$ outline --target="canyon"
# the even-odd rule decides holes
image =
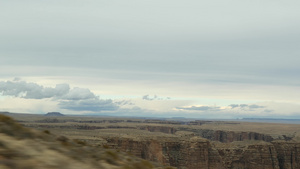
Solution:
[[[11,118],[0,113],[0,168],[3,169],[75,169],[132,169],[171,169],[174,167],[166,166],[136,157],[127,153],[114,150],[107,147],[89,145],[79,140],[74,139],[70,139],[64,136],[60,136],[54,135],[47,130],[45,131],[38,131],[24,127]]]
[[[296,169],[300,168],[300,125],[294,124],[253,123],[241,122],[211,121],[194,121],[190,122],[186,121],[182,122],[178,121],[139,119],[96,117],[48,117],[39,116],[34,118],[25,118],[15,117],[24,126],[41,130],[46,130],[57,135],[62,135],[72,139],[76,139],[92,145],[109,147],[119,151],[129,153],[137,157],[181,169]]]
[[[170,165],[182,169],[197,169],[195,168],[204,169],[293,169],[300,168],[300,142],[278,140],[269,142],[261,141],[256,140],[256,141],[248,143],[217,143],[195,136],[182,138],[174,137],[143,137],[143,138],[109,137],[106,138],[107,143],[112,147],[126,152],[130,152],[137,156],[151,161],[155,161],[166,165]]]

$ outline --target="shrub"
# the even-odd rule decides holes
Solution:
[[[110,147],[110,146],[106,144],[105,143],[102,147],[106,149],[109,149]]]
[[[76,143],[84,146],[88,144],[84,141],[76,139],[74,139],[74,143],[75,141]]]
[[[50,132],[51,131],[47,130],[42,131],[47,134],[50,134]]]
[[[107,156],[111,157],[115,160],[116,160],[120,159],[118,158],[118,154],[115,152],[111,151],[107,151],[105,152]]]

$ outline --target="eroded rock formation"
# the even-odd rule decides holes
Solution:
[[[263,141],[270,142],[274,140],[272,136],[255,132],[237,132],[231,131],[213,130],[204,129],[200,130],[193,130],[194,133],[204,138],[206,138],[213,141],[217,141],[225,143],[229,143],[235,141],[255,140],[261,140]]]
[[[149,160],[162,163],[168,165],[174,166],[180,169],[295,169],[300,168],[300,142],[285,141],[259,142],[252,143],[242,146],[227,145],[217,146],[205,139],[198,137],[193,137],[186,139],[174,137],[175,138],[145,138],[147,137],[139,138],[127,138],[114,137],[106,139],[110,146],[123,151],[129,152],[139,157]]]
[[[199,168],[204,169],[209,168],[220,169],[224,168],[221,158],[217,150],[213,148],[208,140],[197,137],[193,137],[189,139],[182,139],[174,137],[166,138],[154,138],[156,139],[148,138],[141,138],[143,139],[112,137],[114,138],[106,138],[109,145],[120,150],[132,153],[136,156],[153,161],[168,165],[174,166],[180,168],[184,168],[195,169]]]
[[[223,122],[201,121],[195,125],[161,123],[160,121],[146,120],[136,120],[118,119],[66,118],[54,117],[60,120],[57,124],[50,121],[43,122],[37,120],[32,123],[23,122],[23,125],[42,130],[48,130],[54,133],[59,133],[82,140],[97,146],[101,145],[128,152],[138,157],[176,167],[180,169],[300,169],[300,134],[299,125],[263,124],[258,124],[246,123],[246,124]],[[257,127],[257,125],[262,125],[262,127]]]

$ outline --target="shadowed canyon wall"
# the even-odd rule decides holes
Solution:
[[[179,168],[187,168],[194,169],[198,168],[205,169],[212,168],[219,169],[223,169],[222,160],[217,150],[213,149],[209,141],[196,137],[191,138],[187,140],[180,139],[175,137],[173,138],[160,138],[150,139],[152,138],[138,140],[140,139],[113,137],[115,138],[107,138],[107,142],[114,148],[120,149],[131,153],[139,157],[153,161],[162,163],[168,165],[175,166]]]
[[[193,137],[188,139],[176,138],[141,138],[123,138],[116,137],[107,139],[108,144],[114,148],[129,152],[137,156],[145,159],[162,163],[166,165],[174,166],[180,169],[296,169],[300,168],[300,143],[289,141],[273,141],[269,143],[265,142],[256,143],[238,147],[231,146],[223,147],[214,146],[210,141],[197,137]]]

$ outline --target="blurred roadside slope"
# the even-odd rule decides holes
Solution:
[[[68,169],[149,169],[167,169],[172,167],[163,167],[158,164],[143,160],[123,152],[106,148],[86,145],[86,143],[79,140],[71,140],[63,136],[56,136],[47,131],[42,132],[26,128],[16,122],[10,117],[0,114],[0,169]]]

